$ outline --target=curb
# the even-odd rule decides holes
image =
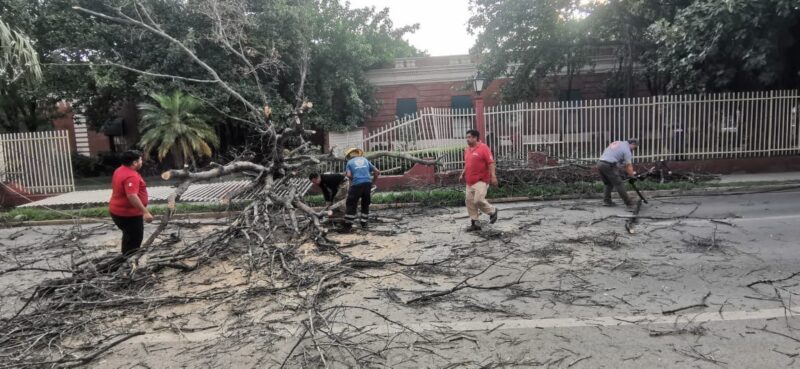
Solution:
[[[679,196],[685,197],[734,195],[782,191],[796,189],[800,189],[800,184],[782,184],[780,185],[740,186],[730,187],[717,187],[686,190],[660,190],[642,191],[643,195],[649,198],[674,197]],[[71,225],[102,223],[111,223],[108,218],[78,218],[76,219],[65,219],[38,221],[9,222],[0,224],[0,228],[10,228],[44,226]],[[594,199],[600,199],[603,195],[599,193],[584,193],[557,196],[489,198],[490,202],[495,204],[534,201],[552,201]],[[205,213],[195,213],[177,214],[173,216],[172,220],[193,219],[215,219],[226,218],[234,215],[239,212],[209,212]],[[378,210],[412,208],[426,205],[418,202],[407,203],[373,204],[370,209]],[[315,210],[322,210],[322,207],[314,207]]]
[[[781,185],[741,186],[718,188],[707,188],[687,190],[674,189],[672,190],[656,190],[642,191],[643,195],[650,198],[685,196],[715,196],[757,193],[787,190],[794,189],[800,189],[800,184],[785,184]],[[533,197],[517,197],[487,198],[493,204],[533,201],[553,201],[591,199],[602,199],[602,193],[583,193],[581,194],[569,194],[544,197],[545,196]],[[414,203],[376,204],[371,205],[370,209],[390,209],[414,207],[424,205],[415,201]]]

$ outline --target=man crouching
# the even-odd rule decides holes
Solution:
[[[626,141],[616,141],[611,143],[604,151],[597,165],[600,176],[605,186],[604,197],[604,202],[605,206],[616,206],[611,199],[612,190],[616,190],[623,201],[628,208],[632,208],[634,204],[625,190],[623,181],[619,173],[618,166],[623,165],[628,177],[634,177],[635,173],[633,169],[633,152],[638,146],[638,139],[630,139]]]
[[[345,151],[345,156],[348,161],[346,167],[346,175],[350,180],[351,184],[347,194],[346,207],[345,222],[341,232],[346,233],[351,231],[352,227],[356,220],[357,207],[359,200],[361,205],[360,224],[362,228],[366,229],[368,225],[369,212],[369,208],[371,201],[371,191],[372,185],[378,178],[380,171],[367,159],[363,157],[363,151],[356,148],[351,148]]]

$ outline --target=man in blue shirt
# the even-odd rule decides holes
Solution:
[[[630,139],[626,141],[616,141],[611,143],[604,151],[598,162],[598,170],[605,186],[604,197],[604,204],[607,206],[615,206],[611,199],[612,189],[616,190],[621,198],[628,207],[632,207],[633,203],[625,190],[623,183],[618,170],[618,165],[623,165],[626,172],[629,177],[634,177],[635,175],[632,164],[633,158],[632,152],[638,147],[638,139]]]
[[[351,183],[346,200],[346,208],[345,223],[342,232],[349,232],[356,219],[356,215],[357,205],[360,199],[361,207],[360,223],[362,228],[366,228],[368,223],[369,208],[371,200],[371,190],[373,182],[376,181],[380,173],[378,169],[363,156],[363,151],[356,148],[351,148],[345,151],[345,156],[348,161],[346,167],[346,176],[350,179]]]

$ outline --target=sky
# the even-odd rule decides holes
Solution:
[[[466,29],[470,13],[468,8],[470,0],[349,0],[352,8],[370,6],[381,9],[386,7],[390,8],[390,17],[396,27],[418,23],[420,24],[420,29],[414,33],[405,37],[411,44],[421,50],[425,50],[432,56],[456,55],[467,54],[474,43],[475,37],[469,34]]]

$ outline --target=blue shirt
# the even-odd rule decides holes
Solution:
[[[630,148],[630,144],[626,141],[615,141],[610,144],[604,151],[600,159],[602,161],[619,164],[632,164],[632,153]]]
[[[372,172],[376,169],[374,165],[369,162],[366,158],[362,157],[356,157],[350,160],[349,160],[346,166],[346,170],[352,174],[352,185],[367,184],[371,184],[372,180]]]

